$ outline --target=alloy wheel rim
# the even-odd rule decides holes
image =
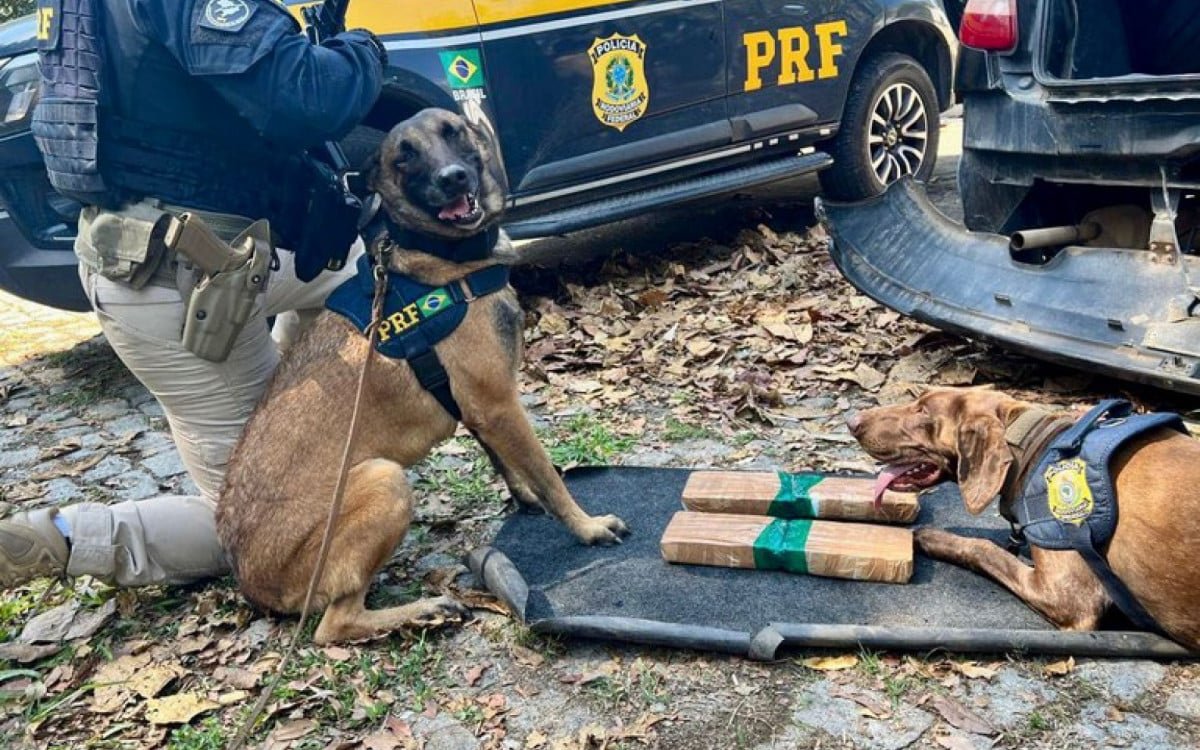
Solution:
[[[903,176],[916,174],[924,161],[927,148],[929,119],[924,103],[915,88],[907,82],[899,82],[887,87],[877,99],[871,114],[868,133],[867,146],[872,170],[877,180],[883,185],[887,185]]]

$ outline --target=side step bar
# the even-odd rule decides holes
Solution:
[[[634,217],[646,211],[686,201],[715,196],[798,176],[828,167],[833,163],[832,157],[822,151],[809,154],[791,156],[720,172],[633,193],[617,196],[581,206],[568,208],[505,225],[505,230],[512,239],[524,239],[555,235]]]

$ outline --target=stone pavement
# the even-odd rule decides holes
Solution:
[[[974,662],[941,658],[914,659],[901,655],[860,654],[853,668],[826,672],[789,658],[769,666],[718,656],[588,643],[571,644],[542,656],[493,634],[512,625],[499,615],[482,615],[477,624],[448,634],[435,643],[450,674],[464,674],[475,665],[488,665],[484,673],[453,688],[467,702],[486,694],[504,694],[508,713],[506,748],[597,747],[601,744],[553,745],[626,720],[629,732],[639,718],[654,724],[651,745],[667,748],[853,748],[893,750],[910,747],[982,750],[988,748],[1200,748],[1200,669],[1193,665],[1130,661],[1082,661],[1063,676],[1048,677],[1046,659],[996,658],[980,672]],[[5,508],[63,504],[85,498],[109,501],[191,489],[156,403],[116,360],[89,316],[58,313],[0,295],[0,490]],[[395,713],[430,750],[477,748],[483,740],[465,714],[419,712],[396,705]],[[728,447],[706,438],[633,450],[623,458],[629,464],[719,465]],[[611,747],[633,747],[638,740],[635,732]]]

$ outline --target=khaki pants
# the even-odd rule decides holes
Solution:
[[[153,283],[136,290],[125,283],[104,278],[80,264],[81,279],[107,340],[126,366],[156,398],[165,413],[181,458],[201,496],[166,496],[111,505],[84,502],[61,510],[71,527],[71,552],[67,570],[69,575],[89,574],[121,586],[183,583],[228,573],[229,567],[216,535],[214,513],[229,457],[279,360],[279,351],[269,332],[266,318],[288,312],[320,309],[327,295],[355,272],[353,262],[363,250],[358,242],[344,270],[324,273],[307,284],[296,279],[292,253],[279,251],[280,269],[272,272],[270,282],[226,361],[215,364],[191,354],[180,342],[186,305],[178,288],[190,288],[191,271],[180,265],[176,286],[164,283],[162,271]]]

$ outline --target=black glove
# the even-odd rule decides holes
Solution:
[[[389,64],[388,53],[382,41],[371,31],[364,28],[357,28],[344,33],[358,36],[361,41],[365,41],[373,47],[380,62],[382,68],[386,70]]]

